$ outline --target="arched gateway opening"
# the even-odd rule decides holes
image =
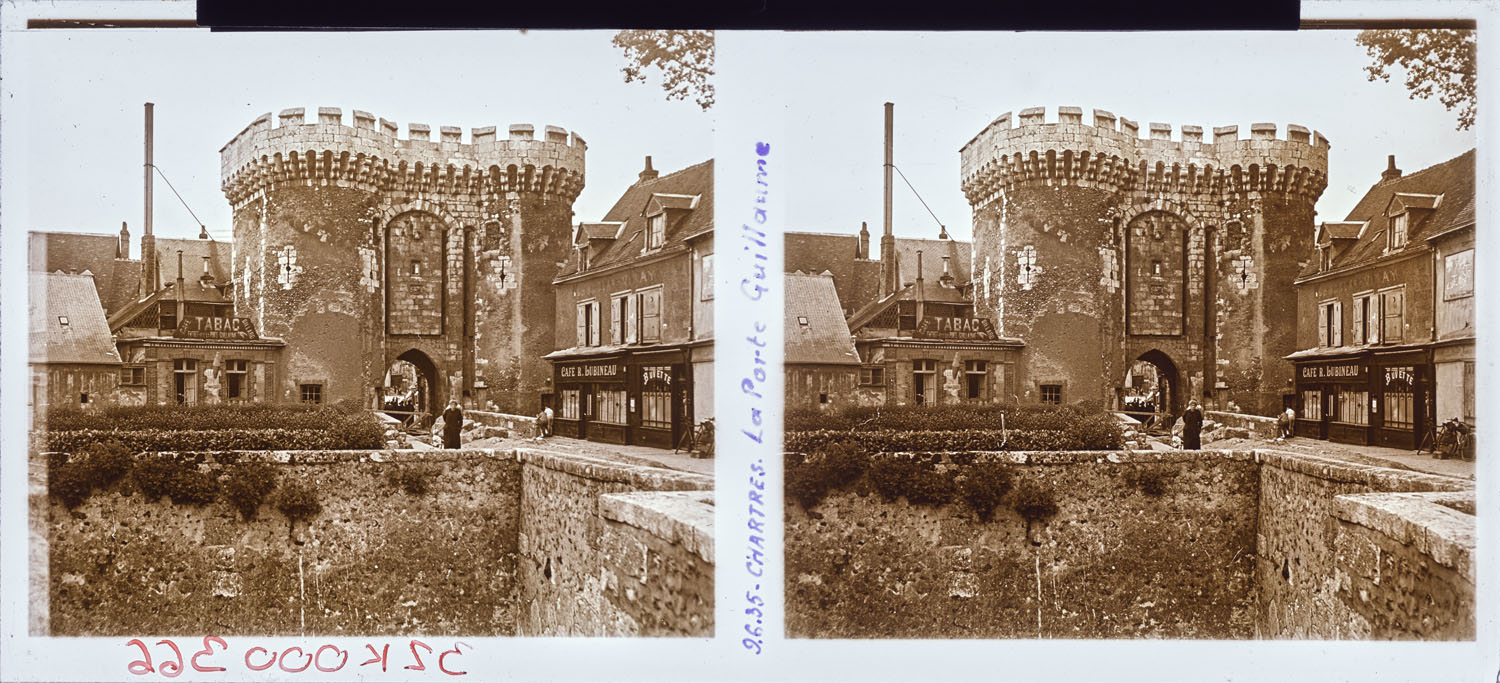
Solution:
[[[1160,416],[1151,423],[1170,424],[1170,419],[1180,414],[1184,407],[1185,397],[1182,392],[1178,368],[1168,355],[1156,348],[1139,356],[1132,364],[1128,376],[1127,412],[1154,413]]]
[[[421,350],[411,349],[401,354],[387,369],[382,388],[382,409],[388,414],[404,422],[421,425],[430,422],[431,416],[441,411],[446,400],[446,388],[439,378],[438,370],[434,362]]]

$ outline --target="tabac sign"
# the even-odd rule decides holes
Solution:
[[[924,316],[913,334],[915,338],[953,340],[994,340],[998,338],[992,322],[987,318],[940,316]]]
[[[180,338],[234,340],[252,340],[259,338],[252,322],[249,318],[199,315],[188,315],[183,318],[174,332],[174,336]]]

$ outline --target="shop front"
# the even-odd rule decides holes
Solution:
[[[1417,449],[1429,422],[1431,363],[1426,349],[1399,349],[1390,351],[1365,350],[1334,356],[1292,358],[1296,368],[1296,435],[1358,445],[1374,445],[1406,449]]]
[[[686,352],[680,349],[624,352],[604,356],[553,359],[555,392],[554,431],[557,435],[616,444],[640,445],[668,449],[679,443],[690,426],[692,414],[692,381]]]

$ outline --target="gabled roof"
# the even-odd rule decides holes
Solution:
[[[879,290],[879,262],[858,258],[859,238],[857,234],[837,234],[802,232],[785,232],[784,237],[784,270],[789,273],[799,271],[806,273],[832,273],[841,308],[852,313],[877,298]]]
[[[1376,183],[1350,212],[1343,223],[1369,223],[1358,235],[1358,241],[1333,258],[1329,270],[1369,263],[1426,248],[1423,241],[1429,237],[1446,232],[1475,225],[1473,206],[1475,191],[1475,151],[1471,150],[1454,158],[1410,174]],[[1406,247],[1390,252],[1386,251],[1387,235],[1392,219],[1388,211],[1395,203],[1410,208],[1420,208],[1428,204],[1433,206],[1426,216],[1412,214],[1407,230],[1408,240]],[[1320,264],[1313,258],[1298,277],[1309,277],[1318,274]]]
[[[139,260],[116,259],[119,249],[119,235],[32,231],[28,241],[28,271],[37,272],[91,273],[99,300],[107,311],[112,311],[140,298],[141,264]]]
[[[86,275],[34,272],[29,274],[29,363],[119,364],[121,360],[106,322],[93,277]]]
[[[895,239],[898,262],[899,284],[914,282],[918,274],[918,252],[922,252],[921,261],[922,275],[925,280],[935,282],[942,273],[943,256],[948,256],[950,273],[957,284],[969,283],[971,275],[971,242],[948,239],[899,238]]]
[[[654,213],[653,209],[670,210],[686,210],[695,208],[699,199],[699,195],[693,195],[662,193],[653,193],[646,212],[648,216]]]
[[[698,196],[696,202],[676,216],[669,217],[663,251],[683,249],[685,240],[711,232],[713,228],[713,159],[665,175],[636,183],[625,191],[599,224],[621,223],[613,242],[592,257],[588,272],[641,259],[649,203],[656,202],[656,196]],[[560,278],[578,274],[577,263],[570,259],[558,276]]]
[[[580,223],[577,238],[577,243],[581,243],[594,240],[611,240],[615,239],[624,222],[618,222],[608,223],[602,222],[600,223]]]
[[[860,361],[839,304],[832,276],[825,274],[811,275],[799,273],[785,274],[784,329],[784,362],[790,364],[814,364],[859,365]]]
[[[1406,193],[1396,192],[1387,207],[1387,214],[1394,215],[1403,210],[1412,209],[1434,209],[1440,201],[1442,195],[1415,193]]]

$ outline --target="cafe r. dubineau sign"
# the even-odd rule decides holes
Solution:
[[[1299,368],[1298,373],[1300,378],[1305,379],[1361,379],[1365,377],[1365,366],[1357,362],[1343,362],[1330,364],[1314,365],[1305,365]]]
[[[620,363],[591,363],[589,364],[563,365],[558,366],[558,374],[561,379],[582,380],[601,380],[617,378],[622,375]]]
[[[174,336],[179,338],[233,340],[252,340],[259,339],[253,324],[249,318],[196,315],[188,315],[183,318],[174,332]]]
[[[950,340],[994,340],[998,338],[991,319],[984,318],[941,316],[924,316],[913,333],[915,338]]]

